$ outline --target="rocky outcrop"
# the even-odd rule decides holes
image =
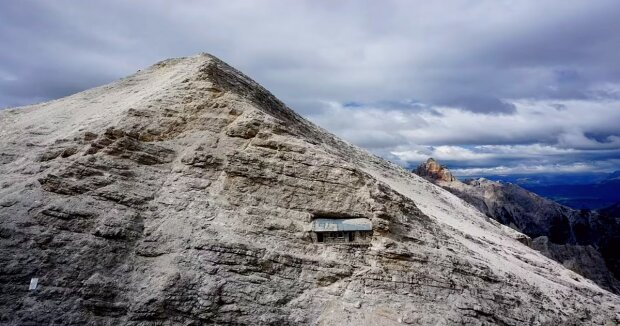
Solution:
[[[614,263],[616,255],[610,249],[615,230],[620,231],[618,222],[604,215],[593,212],[575,210],[539,196],[514,184],[493,181],[483,178],[460,181],[456,179],[448,180],[442,176],[425,171],[432,159],[421,164],[414,172],[424,177],[469,203],[487,216],[524,234],[533,239],[533,247],[549,257],[584,276],[593,280],[603,287],[616,293],[620,293],[620,283],[618,279],[620,272]],[[451,173],[444,166],[441,170],[443,175]],[[432,167],[440,165],[433,161]]]
[[[166,60],[123,80],[52,102],[0,112],[0,273],[0,324],[134,325],[267,324],[375,325],[406,324],[541,325],[611,324],[620,322],[620,299],[514,239],[515,231],[490,220],[455,196],[396,166],[348,144],[303,119],[246,76],[208,54],[186,58]],[[318,216],[366,218],[372,222],[373,234],[369,244],[329,245],[312,242],[312,219]]]
[[[415,173],[420,176],[435,180],[439,180],[447,182],[451,182],[456,180],[450,171],[446,167],[439,164],[432,158],[430,158],[426,161],[416,168]]]

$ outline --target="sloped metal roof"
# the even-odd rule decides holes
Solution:
[[[314,232],[323,232],[346,231],[372,231],[372,223],[369,219],[365,218],[341,219],[334,219],[318,218],[313,221],[312,228]]]

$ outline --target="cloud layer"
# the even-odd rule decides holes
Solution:
[[[512,102],[515,108],[514,114],[484,114],[451,107],[434,107],[408,110],[358,105],[352,107],[331,103],[325,103],[329,108],[309,117],[329,130],[336,130],[339,135],[394,161],[409,165],[433,157],[455,168],[456,175],[532,173],[553,173],[584,172],[589,166],[593,172],[602,172],[617,169],[620,156],[620,138],[618,134],[620,115],[620,100],[608,100],[599,102],[590,100],[566,100],[560,101],[538,100],[522,100]]]
[[[5,50],[0,52],[0,107],[23,105],[64,96],[123,76],[163,59],[206,51],[216,55],[250,75],[303,115],[350,141],[408,166],[432,155],[447,162],[460,173],[532,171],[541,166],[552,172],[569,171],[576,166],[602,170],[620,169],[620,65],[616,64],[620,46],[619,1],[612,0],[576,1],[477,1],[457,0],[438,3],[411,1],[214,1],[207,3],[196,1],[119,1],[92,2],[27,0],[0,3],[0,41]]]

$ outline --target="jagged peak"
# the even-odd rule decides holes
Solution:
[[[418,175],[429,179],[438,180],[449,182],[457,181],[448,168],[438,163],[434,158],[429,157],[426,162],[422,163],[415,169],[414,173]]]
[[[180,68],[184,62],[198,67],[190,69],[190,79],[207,81],[212,83],[214,89],[221,92],[231,93],[251,103],[258,109],[269,115],[278,119],[290,126],[294,126],[308,133],[310,132],[307,127],[308,121],[302,117],[257,82],[242,72],[231,66],[216,56],[206,52],[203,52],[193,56],[169,59],[165,60],[152,66],[156,68],[181,63]]]

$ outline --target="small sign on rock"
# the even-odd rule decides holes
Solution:
[[[35,290],[37,288],[38,282],[38,278],[32,278],[30,282],[29,290]]]

